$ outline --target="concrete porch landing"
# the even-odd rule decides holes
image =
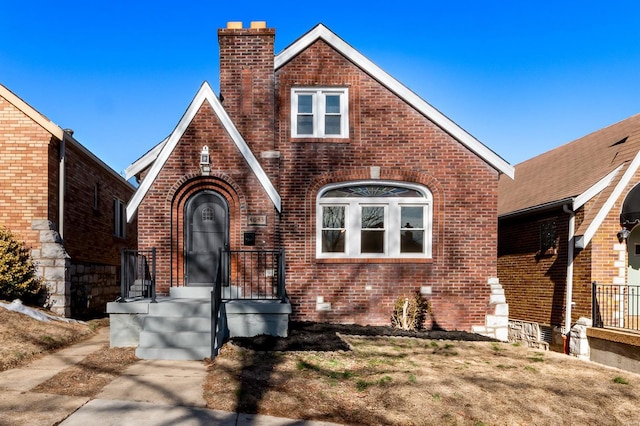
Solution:
[[[283,303],[279,300],[230,300],[222,303],[219,315],[216,341],[212,343],[211,288],[203,287],[189,288],[188,287],[171,288],[170,297],[157,297],[157,303],[151,303],[151,299],[140,299],[124,302],[112,302],[107,304],[107,312],[110,317],[110,347],[137,347],[136,356],[142,359],[186,360],[200,360],[211,356],[213,347],[216,351],[228,337],[248,337],[265,334],[286,337],[288,332],[288,320],[292,309],[289,303]],[[228,297],[234,293],[233,289],[228,289],[224,297]]]

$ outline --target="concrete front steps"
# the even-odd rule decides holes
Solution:
[[[174,299],[169,303],[163,303],[149,304],[149,314],[144,318],[139,338],[139,344],[135,352],[137,357],[143,359],[190,360],[197,360],[211,356],[211,305],[209,300],[195,299]]]
[[[149,304],[148,315],[144,318],[139,337],[139,344],[136,350],[136,357],[144,359],[184,360],[200,360],[211,356],[211,288],[198,287],[200,288],[181,288],[171,292],[170,302]]]
[[[141,299],[124,302],[111,302],[107,304],[107,312],[110,318],[110,347],[136,347],[136,356],[143,359],[186,360],[201,360],[212,356],[211,288],[201,287],[178,287],[171,289],[169,297],[158,297],[157,303],[151,303],[151,299]],[[291,313],[291,306],[288,301],[272,300],[232,300],[222,303],[217,323],[218,331],[214,345],[216,352],[229,337],[249,337],[263,334],[284,337],[288,336],[288,320]],[[242,293],[236,288],[224,288],[223,298],[236,298]]]

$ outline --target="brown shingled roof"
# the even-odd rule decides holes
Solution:
[[[547,205],[580,195],[622,164],[627,166],[640,150],[640,113],[631,117],[535,157],[515,166],[515,181],[502,175],[499,182],[499,193],[498,212],[500,216]],[[624,171],[620,171],[612,183],[614,186]]]

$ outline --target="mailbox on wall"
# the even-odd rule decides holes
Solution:
[[[245,232],[244,235],[244,245],[247,246],[255,246],[256,236],[255,232]]]

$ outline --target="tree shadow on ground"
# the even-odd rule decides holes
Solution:
[[[340,339],[339,335],[366,336],[386,336],[409,337],[437,340],[472,341],[495,341],[491,338],[462,331],[428,330],[407,331],[388,326],[366,326],[354,324],[337,324],[306,322],[289,322],[289,336],[285,338],[272,336],[238,337],[230,339],[235,345],[256,351],[331,351],[350,350],[349,345]]]

